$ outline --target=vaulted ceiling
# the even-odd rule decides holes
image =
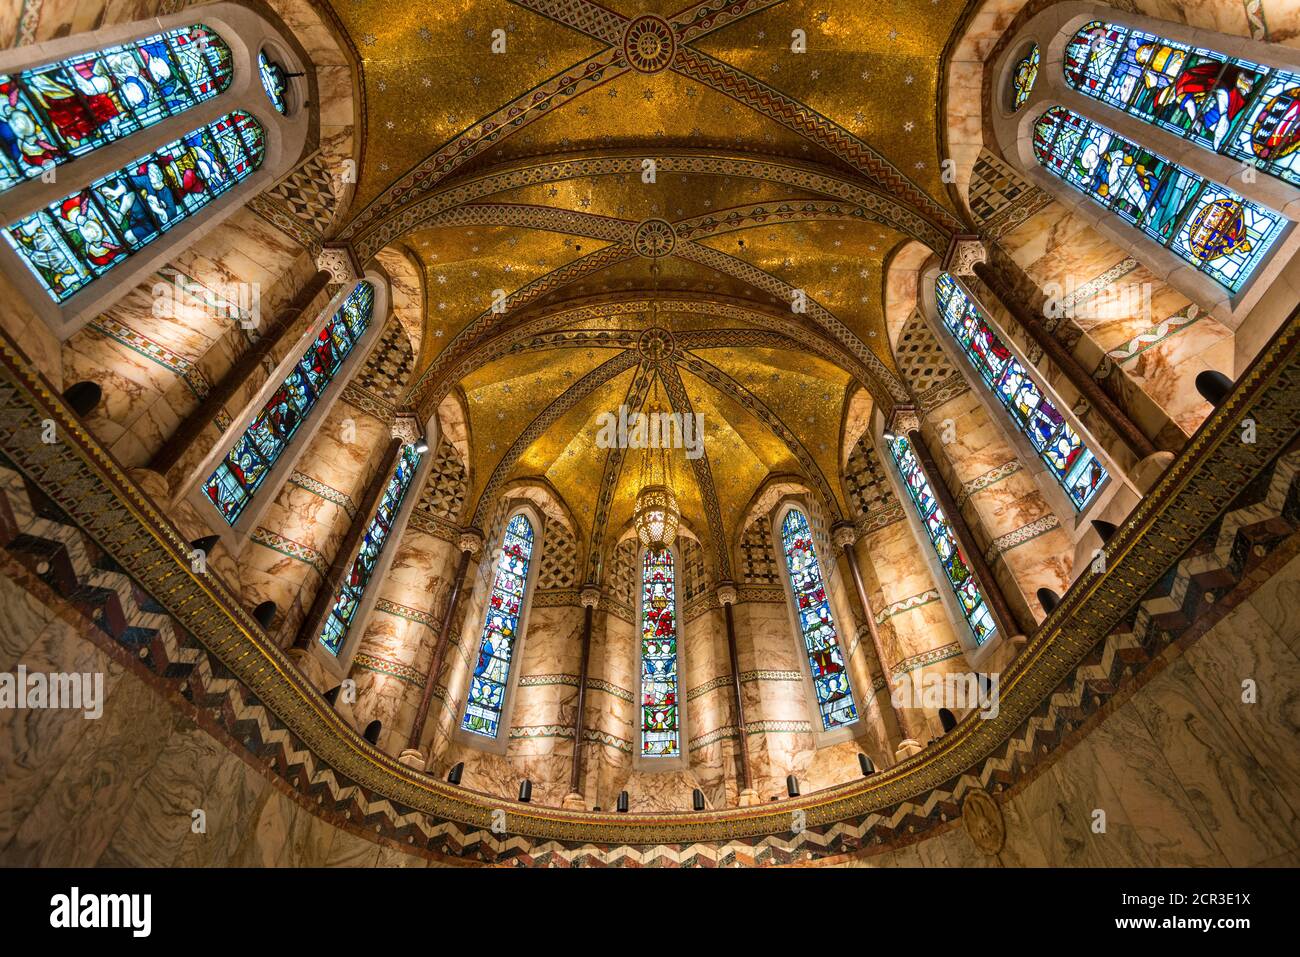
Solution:
[[[942,55],[969,6],[964,0],[902,0],[800,3],[777,0],[648,0],[492,0],[421,6],[388,0],[327,0],[361,63],[365,130],[355,200],[340,233],[365,258],[392,247],[408,250],[425,268],[426,322],[411,400],[425,411],[456,390],[465,396],[471,439],[470,518],[480,516],[496,491],[516,478],[543,477],[564,497],[593,546],[617,535],[628,519],[639,473],[636,456],[596,447],[596,416],[625,404],[635,411],[648,401],[704,414],[706,455],[699,461],[675,459],[675,479],[686,519],[703,538],[733,541],[750,500],[771,476],[800,476],[834,514],[844,510],[838,460],[848,396],[860,386],[885,405],[907,400],[889,349],[883,314],[885,264],[894,249],[914,238],[939,251],[964,227],[959,204],[942,179],[938,92]]]

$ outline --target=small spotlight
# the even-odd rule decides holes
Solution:
[[[212,550],[220,540],[220,536],[216,535],[210,535],[191,541],[191,547],[196,550],[203,552],[205,556],[209,556]]]
[[[447,778],[448,782],[454,785],[459,785],[462,779],[464,767],[464,762],[459,762],[451,768]]]
[[[1108,543],[1114,536],[1118,530],[1117,526],[1112,523],[1100,520],[1092,520],[1091,525],[1098,535],[1104,545]]]
[[[525,779],[521,781],[519,788],[518,799],[521,803],[527,803],[531,801],[532,789],[532,785],[530,779]]]
[[[419,454],[423,455],[429,451],[429,446],[427,442],[423,440],[421,440],[415,444],[415,451]]]
[[[253,611],[252,616],[265,631],[271,628],[277,609],[275,601],[266,601],[259,604]]]
[[[863,776],[869,776],[875,773],[876,769],[870,757],[864,753],[859,753],[858,760]]]
[[[1194,383],[1196,390],[1207,402],[1216,407],[1222,404],[1232,391],[1234,383],[1229,377],[1218,371],[1208,370],[1202,372],[1196,376]]]
[[[705,810],[705,800],[704,795],[701,789],[697,788],[693,790],[693,809],[696,811],[701,811]]]
[[[627,813],[629,808],[629,800],[628,793],[625,789],[618,794],[616,809],[618,813]]]
[[[884,432],[882,437],[888,442],[894,442],[897,437],[894,433],[888,431]]]
[[[1049,614],[1060,604],[1061,598],[1058,594],[1050,589],[1044,587],[1037,590],[1036,596],[1044,611]]]
[[[795,775],[791,774],[786,777],[786,783],[788,796],[792,798],[800,796],[799,784]]]

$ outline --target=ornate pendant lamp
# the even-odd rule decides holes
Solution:
[[[633,509],[633,523],[642,546],[658,553],[669,547],[675,541],[681,518],[679,506],[672,488],[670,453],[661,440],[656,447],[647,447],[643,452],[641,467],[640,488]],[[655,382],[655,401],[650,405],[651,422],[664,422],[658,400],[658,378]],[[651,267],[656,289],[652,304],[651,328],[657,327],[657,264]]]

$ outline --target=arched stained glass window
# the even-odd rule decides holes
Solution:
[[[518,637],[519,622],[524,601],[534,540],[533,526],[523,514],[516,514],[507,524],[490,595],[477,660],[471,680],[467,705],[462,721],[463,730],[491,738],[497,738],[513,655]]]
[[[302,423],[368,327],[373,310],[374,290],[370,283],[362,281],[324,327],[278,388],[204,484],[204,493],[214,503],[228,523],[233,526]]]
[[[1037,44],[1032,44],[1029,49],[1017,63],[1011,75],[1011,106],[1013,111],[1019,109],[1029,98],[1038,75],[1040,60],[1040,52]]]
[[[1140,230],[1231,291],[1236,293],[1263,259],[1286,225],[1285,218],[1189,171],[1068,110],[1056,106],[1043,114],[1034,126],[1033,146],[1037,160],[1056,176]]]
[[[952,275],[944,272],[936,281],[936,296],[943,324],[956,340],[974,367],[1065,490],[1076,508],[1082,510],[1093,498],[1107,474],[1095,456],[1016,359]]]
[[[216,33],[200,23],[10,75],[0,75],[0,192],[41,174],[42,170],[71,160],[184,111],[225,91],[233,77],[231,51]]]
[[[641,756],[646,757],[675,757],[681,755],[678,685],[677,631],[674,562],[672,551],[666,548],[656,553],[649,548],[643,551],[641,618],[642,675],[641,680]]]
[[[56,302],[62,302],[253,173],[261,164],[265,153],[263,127],[245,112],[236,111],[169,143],[7,227],[6,238]]]
[[[358,553],[327,619],[320,638],[321,642],[330,653],[337,656],[342,648],[365,590],[372,578],[380,556],[391,534],[394,523],[420,463],[421,455],[413,444],[404,446],[374,515],[364,534]]]
[[[1081,28],[1067,45],[1063,67],[1067,82],[1081,93],[1196,143],[1200,147],[1249,162],[1270,175],[1300,186],[1300,73],[1270,68],[1210,50],[1164,39],[1149,32],[1095,20]]]
[[[844,659],[838,638],[808,521],[802,512],[790,508],[782,523],[782,544],[801,633],[810,664],[815,694],[823,730],[830,730],[857,722],[858,716]]]
[[[259,52],[258,59],[260,79],[265,92],[277,112],[283,115],[287,113],[288,106],[286,97],[287,85],[287,79],[284,69],[269,57],[264,50]]]
[[[977,643],[982,645],[994,632],[995,624],[974,576],[941,509],[907,438],[897,435],[887,443],[931,543]]]

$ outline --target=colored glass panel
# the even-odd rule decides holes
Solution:
[[[844,659],[826,592],[808,521],[802,512],[792,509],[787,512],[782,524],[782,544],[800,630],[810,665],[815,695],[823,730],[829,730],[857,722],[858,716]]]
[[[258,58],[260,79],[265,92],[277,112],[281,114],[287,114],[287,101],[286,97],[287,79],[285,72],[281,66],[269,58],[265,51],[260,51]]]
[[[1278,238],[1287,222],[1282,216],[1208,181],[1096,124],[1062,108],[1055,107],[1045,112],[1035,124],[1033,143],[1036,157],[1045,168],[1102,206],[1114,212],[1234,293],[1238,292]]]
[[[977,644],[982,644],[994,633],[995,625],[982,593],[949,525],[935,498],[907,437],[898,436],[887,442],[893,458],[955,596]]]
[[[233,72],[230,50],[217,34],[204,25],[193,25],[22,71],[15,75],[0,75],[0,192],[44,171],[183,112],[228,88]]]
[[[1022,59],[1016,65],[1011,76],[1011,88],[1012,110],[1018,110],[1029,99],[1038,74],[1040,62],[1040,52],[1037,44],[1033,44]]]
[[[374,515],[365,531],[356,557],[342,585],[322,631],[320,641],[330,653],[337,656],[343,647],[366,588],[372,579],[381,554],[391,535],[392,527],[404,501],[422,457],[413,444],[404,446]]]
[[[936,296],[942,321],[987,385],[1066,491],[1076,508],[1082,510],[1092,501],[1107,474],[1095,456],[1017,360],[988,322],[985,316],[951,274],[943,273],[936,282]]]
[[[467,706],[460,726],[466,731],[495,739],[498,735],[505,694],[518,634],[519,620],[524,602],[534,539],[533,526],[523,514],[516,514],[507,524],[491,590],[477,660],[471,679]]]
[[[1268,174],[1300,186],[1300,73],[1271,68],[1211,50],[1172,41],[1147,32],[1096,20],[1080,29],[1067,46],[1063,71],[1068,83],[1081,93],[1196,143],[1199,147],[1247,161]]]
[[[369,325],[373,309],[374,289],[364,280],[353,291],[318,335],[205,483],[204,492],[230,525],[234,525],[302,423]]]
[[[643,757],[672,757],[681,755],[678,685],[677,634],[673,552],[666,548],[657,553],[648,548],[643,552],[641,619],[641,753]]]
[[[63,302],[117,264],[205,206],[260,167],[264,154],[262,127],[248,114],[236,111],[226,115],[91,183],[89,186],[23,218],[4,230],[5,237],[55,301]]]

